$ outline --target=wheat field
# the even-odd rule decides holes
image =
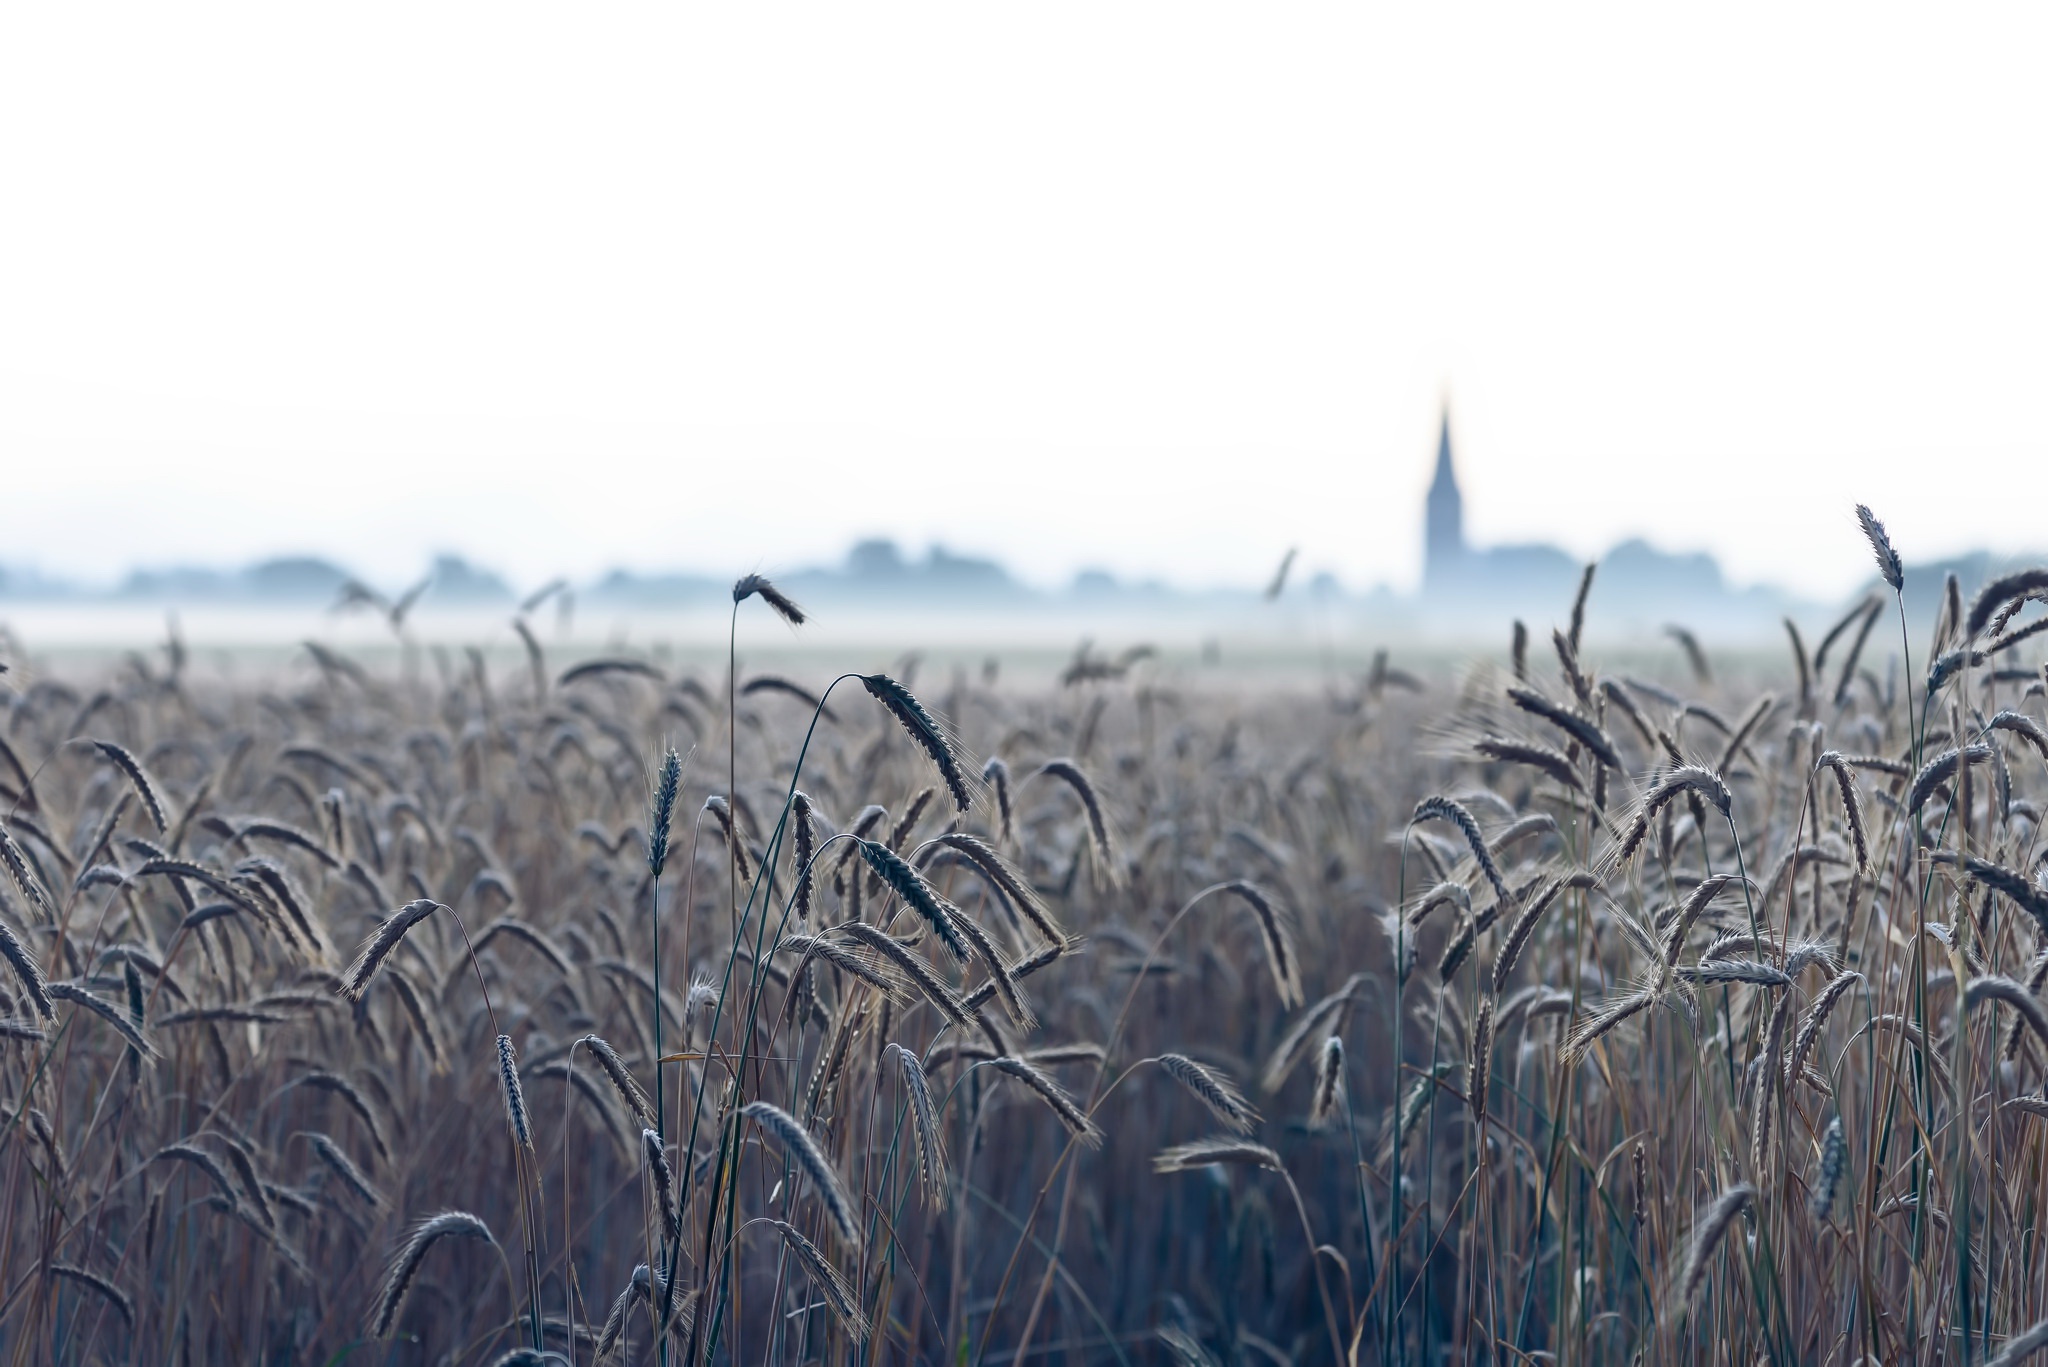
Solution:
[[[1225,688],[1145,654],[1082,662],[1056,685],[674,669],[634,656],[552,661],[528,632],[526,658],[425,677],[313,646],[269,683],[199,677],[175,646],[87,678],[10,655],[0,736],[0,1353],[8,1363],[1736,1363],[2014,1362],[2048,1340],[2048,1252],[2037,1230],[2048,1181],[2048,848],[2039,839],[2048,784],[2039,570],[1926,605],[1915,633],[1881,525],[1866,520],[1887,589],[1766,658],[1721,658],[1692,638],[1610,667],[1584,635],[1587,593],[1495,657],[1417,676],[1386,663],[1342,684]],[[735,621],[803,612],[753,576],[735,586]]]

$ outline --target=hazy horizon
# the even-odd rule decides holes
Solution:
[[[609,563],[583,575],[514,576],[499,565],[448,547],[434,547],[409,568],[394,561],[289,549],[243,559],[195,558],[111,566],[90,576],[52,573],[34,562],[0,560],[0,602],[10,595],[4,578],[9,571],[24,572],[23,582],[97,598],[135,590],[174,598],[179,592],[154,581],[194,573],[229,579],[255,569],[304,562],[329,566],[358,579],[373,589],[393,595],[432,577],[437,563],[453,560],[463,570],[501,580],[507,593],[515,599],[561,580],[577,592],[594,588],[617,576],[642,583],[670,578],[714,583],[770,568],[759,563],[745,568],[682,562],[636,566]],[[1123,589],[1157,589],[1180,595],[1268,594],[1284,561],[1283,593],[1294,596],[1325,577],[1347,596],[1391,595],[1406,601],[1421,593],[1414,573],[1403,583],[1394,578],[1355,579],[1329,568],[1306,568],[1301,555],[1286,555],[1244,577],[1203,579],[1116,573],[1101,562],[1080,558],[1069,571],[1037,577],[973,546],[939,540],[907,545],[886,537],[853,538],[835,554],[773,566],[773,577],[841,576],[862,547],[883,543],[899,552],[906,567],[919,572],[938,558],[990,565],[1016,587],[1037,595],[1056,595],[1087,587],[1090,579],[1105,575]],[[1647,545],[1661,555],[1712,554],[1676,551],[1641,538],[1628,538],[1585,558],[1597,563],[1622,546]],[[1730,575],[1725,577],[1728,591],[1777,590],[1797,598],[1784,584],[1769,581],[1743,582]],[[384,575],[362,569],[365,562],[390,568]],[[1815,599],[1831,604],[1840,594]]]
[[[22,211],[0,221],[0,445],[9,460],[0,560],[93,578],[132,564],[229,563],[307,550],[389,582],[448,549],[527,582],[624,566],[782,570],[830,559],[863,534],[996,556],[1036,583],[1088,566],[1184,583],[1260,581],[1288,546],[1352,584],[1412,585],[1439,404],[1450,398],[1475,542],[1553,541],[1584,557],[1638,533],[1670,551],[1711,550],[1734,580],[1834,598],[1867,574],[1849,507],[1870,501],[1910,557],[2030,549],[2032,508],[1977,495],[2048,457],[2044,369],[2048,199],[2026,167],[2048,97],[2028,66],[2048,17],[2019,9],[1928,29],[1849,10],[1723,9],[1706,20],[1620,8],[1242,12],[1196,7],[720,11],[363,7],[341,12],[135,7],[109,16],[59,7],[17,12],[0,47],[0,162]]]

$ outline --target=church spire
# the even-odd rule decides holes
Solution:
[[[1466,554],[1462,523],[1462,497],[1458,487],[1453,462],[1447,398],[1442,411],[1435,473],[1426,499],[1424,589],[1447,588],[1456,577]]]
[[[1453,495],[1457,493],[1455,472],[1452,461],[1452,449],[1449,422],[1449,407],[1447,399],[1442,407],[1439,442],[1432,489],[1432,494],[1441,489],[1448,489]]]

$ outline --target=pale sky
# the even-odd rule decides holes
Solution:
[[[1590,554],[1627,535],[1719,554],[1734,577],[1832,595],[1871,572],[1849,508],[1870,501],[1907,555],[2048,547],[2039,498],[2048,461],[2048,11],[2037,7],[1427,5],[967,4],[907,5],[10,5],[0,20],[0,562],[105,579],[128,567],[317,551],[394,582],[451,548],[528,584],[620,566],[767,573],[836,558],[860,534],[990,554],[1044,584],[1091,564],[1194,584],[1263,582],[1288,546],[1354,585],[1413,583],[1439,402],[1451,395],[1471,533],[1482,542],[1547,539]]]

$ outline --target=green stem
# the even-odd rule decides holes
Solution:
[[[858,676],[849,672],[834,679],[825,689],[814,712],[795,763],[778,820],[745,903],[734,919],[733,938],[706,1037],[707,1066],[711,1042],[715,1040],[732,987],[734,967],[757,897],[762,897],[773,883],[767,876],[777,864],[795,793],[809,749],[830,696],[839,683]],[[763,900],[761,929],[757,930],[755,961],[750,970],[750,1016],[741,1055],[733,1067],[734,1102],[738,1101],[753,1030],[753,1022],[765,969],[759,950],[768,908]],[[703,1115],[705,1086],[698,1087],[689,1135],[678,1156],[684,1172],[678,1202],[687,1207],[694,1165],[692,1155]],[[722,1140],[719,1179],[714,1181],[707,1225],[706,1253],[723,1204],[726,1183],[722,1180],[724,1157]],[[704,1316],[699,1314],[692,1326],[688,1361],[694,1361]],[[680,1240],[671,1246],[668,1263],[670,1277],[674,1277],[680,1253]],[[782,919],[785,925],[791,910],[786,905]]]

